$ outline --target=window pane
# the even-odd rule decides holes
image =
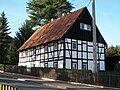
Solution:
[[[77,43],[76,42],[72,42],[72,49],[75,50],[77,49]]]
[[[83,52],[83,58],[86,59],[87,59],[87,52]]]
[[[83,51],[84,51],[88,50],[87,49],[86,50],[87,46],[86,44],[83,44]]]

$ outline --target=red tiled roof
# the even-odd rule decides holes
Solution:
[[[35,31],[31,37],[19,48],[19,51],[22,50],[36,46],[42,44],[55,40],[61,39],[63,36],[68,30],[75,21],[79,15],[80,15],[84,8],[82,8],[65,16],[59,17],[61,18],[56,19],[53,21],[47,24]]]

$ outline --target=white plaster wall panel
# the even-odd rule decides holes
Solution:
[[[66,42],[65,47],[66,45],[66,49],[71,49],[71,44],[67,44]]]
[[[53,61],[49,62],[48,63],[48,67],[53,67]]]
[[[40,63],[40,66],[43,67],[44,67],[44,63]]]
[[[66,55],[65,53],[66,57],[70,57],[71,55],[71,51],[66,50]]]
[[[68,49],[71,49],[71,44],[69,44],[67,45]]]
[[[81,53],[82,52],[78,52],[78,58],[82,58]]]
[[[88,46],[88,50],[89,52],[93,52],[93,47]]]
[[[78,60],[78,69],[81,70],[82,68],[82,61],[80,60]]]
[[[21,57],[21,52],[19,52],[19,57]]]
[[[27,67],[32,67],[31,63],[33,62],[28,62],[26,63]]]
[[[32,56],[32,60],[35,60],[35,56]]]
[[[105,58],[104,54],[98,54],[100,55],[100,59],[102,60],[106,59]]]
[[[44,53],[44,48],[42,48],[41,51],[41,53]]]
[[[58,61],[58,68],[63,68],[63,59],[62,61]]]
[[[104,53],[104,48],[99,48],[99,53]]]
[[[40,61],[35,61],[35,67],[40,67]]]
[[[26,63],[18,63],[18,66],[26,66]]]
[[[49,53],[49,58],[52,58],[52,53]]]
[[[59,56],[57,54],[57,52],[58,51],[54,52],[54,57],[55,57]]]
[[[49,58],[48,57],[47,52],[45,55],[45,59]]]
[[[105,62],[104,61],[100,61],[100,70],[105,70]]]
[[[83,58],[86,59],[87,59],[87,52],[83,52]]]
[[[48,52],[51,52],[51,47],[49,45],[48,50]]]
[[[36,51],[36,55],[40,54],[38,48]]]
[[[77,51],[72,51],[72,58],[77,58]]]
[[[58,46],[58,50],[64,49],[63,48],[63,44],[59,44]]]
[[[76,42],[78,40],[75,39],[73,39],[71,40]]]
[[[84,44],[83,45],[83,51],[86,51],[87,49],[86,45],[87,46],[88,45]]]
[[[88,59],[93,59],[93,53],[88,53]]]
[[[44,54],[42,54],[41,57],[41,59],[44,59]]]
[[[81,40],[78,40],[78,44],[81,44]]]
[[[93,61],[88,61],[88,70],[92,70],[93,72]]]
[[[104,47],[104,44],[100,43],[97,44],[101,47]]]
[[[28,61],[26,57],[25,60],[26,63]]]
[[[66,59],[66,67],[67,69],[71,69],[71,60],[70,59]]]
[[[40,55],[37,55],[36,58],[36,60],[40,60]]]
[[[52,46],[51,46],[51,50],[52,52],[54,47]]]
[[[87,43],[87,41],[82,41],[83,43]]]
[[[72,59],[73,62],[77,62],[77,60],[76,59]]]
[[[88,42],[88,45],[93,46],[93,42]]]
[[[67,38],[66,37],[65,42],[70,42],[71,44],[71,39]]]
[[[58,52],[60,57],[63,56],[63,50]]]
[[[78,50],[81,51],[81,45],[78,45]]]
[[[21,58],[19,56],[19,62],[21,62]]]
[[[87,60],[83,60],[83,62],[87,62]]]
[[[32,59],[33,58],[29,57],[29,61],[32,61]]]

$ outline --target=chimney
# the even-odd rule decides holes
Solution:
[[[66,13],[62,13],[62,16],[66,16],[67,14]]]
[[[51,18],[51,22],[54,21],[54,18]]]

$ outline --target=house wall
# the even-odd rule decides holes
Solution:
[[[34,48],[29,49],[19,52],[19,64],[17,65],[21,66],[34,67],[54,67],[63,68],[63,42],[62,40],[60,41],[55,42],[40,46],[38,46]]]
[[[69,69],[75,68],[80,70],[81,69],[93,70],[93,42],[88,41],[84,41],[75,39],[66,38],[65,41],[65,66],[68,70]],[[101,43],[97,43],[97,48],[96,46],[97,50],[97,58],[98,70],[105,70],[105,63],[104,58],[105,60],[104,56],[105,58],[105,49],[104,51],[105,45]],[[73,43],[76,43],[76,48],[73,48]]]

